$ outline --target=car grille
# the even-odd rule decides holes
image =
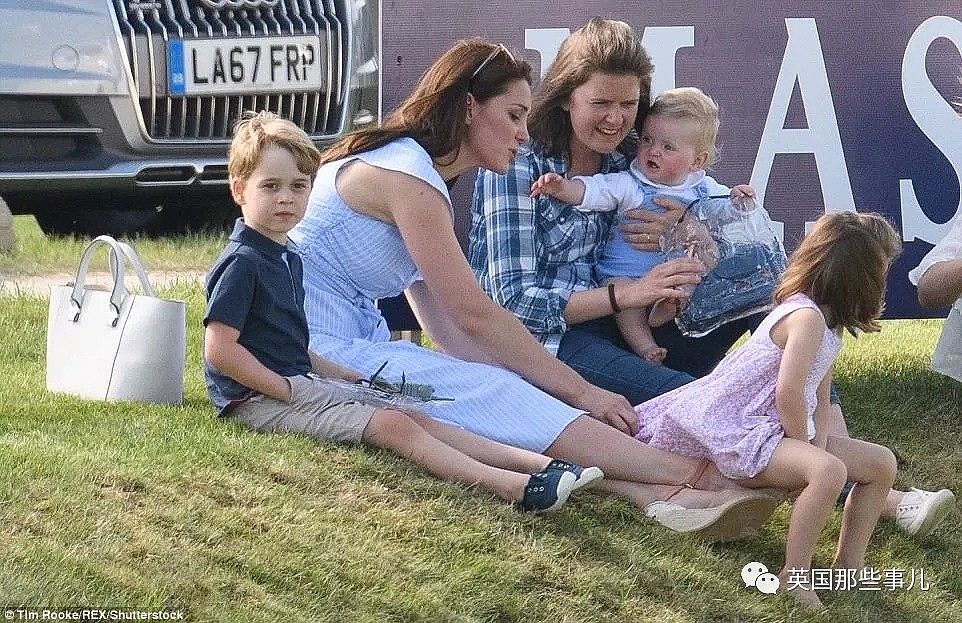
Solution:
[[[198,143],[225,142],[230,138],[232,124],[244,110],[270,110],[292,120],[316,139],[337,134],[342,126],[342,85],[344,66],[343,51],[347,40],[346,21],[338,11],[343,4],[328,0],[281,0],[252,2],[257,8],[211,8],[201,0],[167,0],[150,2],[126,0],[113,0],[117,21],[122,35],[133,80],[137,90],[140,116],[149,139],[156,142]],[[167,42],[172,39],[210,39],[292,35],[318,35],[328,47],[327,84],[319,91],[254,95],[169,95],[167,81]]]

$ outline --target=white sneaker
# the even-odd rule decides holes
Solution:
[[[944,518],[952,511],[956,503],[954,494],[948,488],[933,492],[913,488],[905,493],[896,510],[896,524],[904,531],[910,535],[924,537],[931,533]]]

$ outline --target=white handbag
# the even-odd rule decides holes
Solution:
[[[181,404],[183,397],[184,371],[186,347],[186,305],[184,301],[157,298],[139,257],[131,246],[107,236],[98,236],[85,248],[73,283],[52,287],[48,318],[46,358],[46,382],[48,390],[72,394],[86,398],[109,401],[130,400],[148,403]],[[89,263],[93,253],[100,246],[108,246],[113,284],[110,290],[85,285]],[[127,262],[134,268],[144,293],[138,295],[127,290],[124,280],[124,267]]]

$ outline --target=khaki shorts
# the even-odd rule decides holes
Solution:
[[[376,408],[358,401],[346,388],[329,383],[314,375],[286,377],[291,387],[291,401],[287,403],[264,395],[258,395],[237,406],[226,415],[225,419],[236,421],[259,432],[301,433],[319,439],[343,442],[359,442],[362,435]]]

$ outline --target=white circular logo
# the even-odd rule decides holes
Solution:
[[[741,572],[741,576],[744,583],[745,587],[755,586],[757,578],[762,574],[768,572],[767,566],[762,563],[753,561],[744,566]]]

